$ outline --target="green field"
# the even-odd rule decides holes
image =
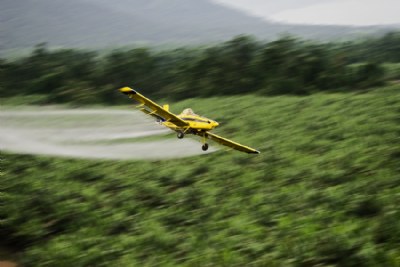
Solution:
[[[220,122],[220,126],[215,132],[260,150],[261,155],[251,155],[223,149],[211,154],[178,159],[143,161],[107,161],[44,157],[3,153],[1,164],[1,214],[2,247],[7,248],[8,257],[26,266],[400,266],[400,84],[355,93],[315,94],[303,97],[291,96],[263,97],[251,95],[188,100],[171,104],[174,113],[190,106],[196,112]]]

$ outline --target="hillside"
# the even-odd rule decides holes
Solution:
[[[164,43],[174,44],[203,43],[225,40],[240,34],[254,35],[260,38],[267,39],[276,38],[278,34],[289,33],[307,38],[332,39],[357,37],[367,34],[383,33],[388,30],[383,28],[320,26],[300,26],[270,23],[248,15],[237,10],[228,8],[208,0],[187,1],[183,0],[160,1],[156,0],[118,0],[114,1],[76,0],[67,1],[57,0],[25,0],[21,1],[3,0],[0,3],[0,16],[2,24],[0,50],[18,49],[30,47],[42,42],[48,42],[51,46],[74,47],[102,47],[127,45],[141,43],[159,44]]]
[[[262,97],[251,95],[188,100],[170,105],[176,111],[188,106],[222,123],[216,132],[257,148],[263,153],[255,156],[222,150],[211,154],[174,160],[134,161],[95,161],[2,154],[2,162],[2,222],[0,247],[7,247],[13,256],[26,266],[265,266],[398,266],[400,262],[399,161],[400,104],[399,84],[362,93],[315,94],[305,97],[286,96]]]

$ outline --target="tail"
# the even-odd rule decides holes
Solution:
[[[164,106],[163,104],[163,109],[167,111],[169,111],[169,106],[170,105],[166,104]]]

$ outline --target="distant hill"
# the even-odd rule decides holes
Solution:
[[[202,43],[225,40],[239,34],[250,34],[265,39],[275,38],[279,33],[288,33],[307,38],[327,39],[338,38],[349,38],[369,34],[374,34],[386,32],[385,28],[329,26],[305,26],[271,23],[249,15],[240,11],[216,4],[210,0],[198,0],[194,1],[182,0],[116,0],[112,1],[104,0],[0,0],[0,50],[31,47],[41,42],[47,42],[51,46],[76,47],[102,47],[128,45],[138,43],[158,44],[162,43],[177,44]]]

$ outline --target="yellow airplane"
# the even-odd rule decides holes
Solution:
[[[208,150],[207,138],[208,138],[221,144],[246,153],[259,154],[260,152],[250,147],[242,145],[212,133],[210,131],[219,125],[219,123],[215,121],[196,114],[189,108],[184,110],[181,114],[177,115],[174,114],[169,111],[169,105],[165,105],[161,106],[129,87],[124,87],[118,90],[131,98],[141,103],[138,107],[143,112],[156,118],[159,123],[177,132],[177,138],[182,139],[187,134],[191,134],[201,136],[203,141],[202,150],[204,151]]]

